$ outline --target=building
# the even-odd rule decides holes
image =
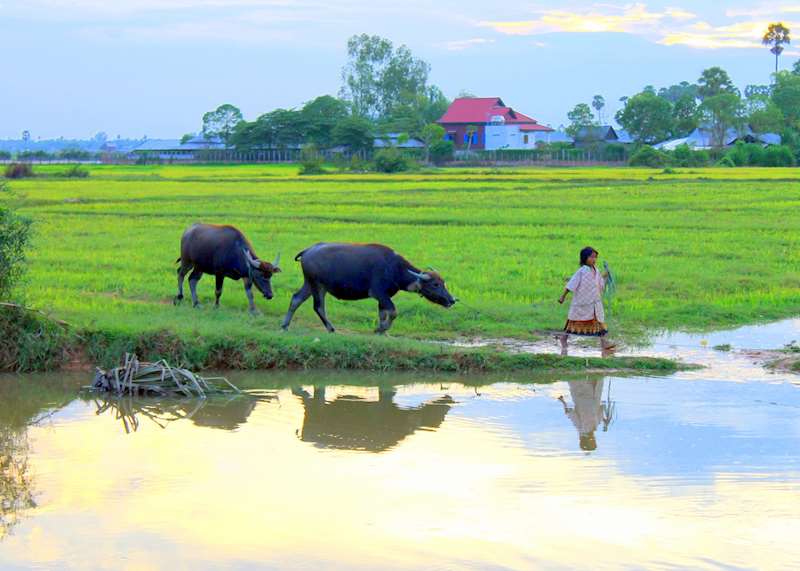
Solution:
[[[176,139],[148,139],[131,151],[135,157],[145,155],[152,158],[157,158],[163,160],[193,160],[198,151],[219,150],[227,149],[225,144],[220,138],[213,138],[207,139],[201,136],[196,136],[183,142]]]
[[[673,150],[677,147],[684,144],[697,150],[706,149],[710,149],[714,147],[712,134],[710,130],[698,127],[685,137],[669,140],[655,145],[655,148],[663,150]],[[765,146],[781,144],[781,135],[773,133],[755,133],[749,126],[745,126],[743,129],[739,130],[731,128],[727,130],[723,142],[723,146],[731,146],[740,140],[749,143],[759,143]]]
[[[392,133],[387,133],[382,136],[374,138],[373,146],[377,149],[391,147],[402,149],[425,149],[425,143],[419,139],[412,137],[403,137],[403,134],[394,132]]]
[[[634,142],[628,133],[622,129],[616,129],[610,125],[599,125],[601,126],[584,127],[578,130],[575,139],[575,146],[580,147],[600,143],[631,144]]]
[[[445,138],[454,142],[456,149],[486,150],[507,149],[535,149],[537,143],[547,143],[549,134],[555,131],[551,128],[540,124],[534,119],[507,106],[499,97],[479,98],[470,98],[462,97],[454,100],[445,113],[437,122],[446,130]]]

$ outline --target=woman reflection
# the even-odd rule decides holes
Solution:
[[[604,385],[604,379],[597,380],[568,381],[573,406],[569,408],[563,396],[558,397],[564,407],[564,412],[570,419],[578,432],[580,448],[585,451],[594,451],[597,446],[595,436],[595,432],[599,424],[603,422],[605,428],[610,421],[609,414],[610,407],[601,401]]]

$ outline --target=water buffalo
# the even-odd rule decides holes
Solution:
[[[244,234],[233,226],[224,225],[194,224],[185,231],[181,240],[181,256],[175,261],[181,264],[177,271],[178,275],[178,293],[173,302],[177,305],[183,298],[183,279],[190,269],[189,284],[194,308],[199,305],[196,290],[197,283],[205,272],[216,277],[216,297],[215,306],[219,307],[219,300],[222,293],[224,278],[236,280],[243,279],[245,291],[249,301],[250,312],[255,314],[256,310],[251,290],[253,282],[266,299],[272,299],[271,279],[272,275],[281,271],[279,265],[280,253],[272,264],[259,259]]]
[[[311,295],[314,300],[314,309],[329,332],[336,331],[325,314],[325,294],[329,293],[338,299],[346,300],[377,299],[379,307],[379,323],[375,333],[383,333],[389,329],[398,313],[391,299],[399,290],[414,292],[434,303],[447,307],[452,306],[456,301],[449,293],[441,276],[435,271],[421,271],[387,246],[375,244],[319,243],[297,254],[294,260],[300,260],[304,277],[304,285],[293,296],[287,314],[282,323],[282,329],[287,329],[297,308]]]

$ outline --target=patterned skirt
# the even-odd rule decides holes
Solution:
[[[567,320],[564,329],[565,333],[584,336],[595,336],[600,337],[605,336],[608,332],[606,324],[596,319],[581,321]]]

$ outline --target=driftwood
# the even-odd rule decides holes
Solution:
[[[204,398],[210,394],[221,394],[240,393],[239,389],[223,377],[205,378],[184,368],[170,366],[165,360],[154,362],[142,362],[134,355],[125,353],[123,365],[106,371],[98,368],[92,385],[86,388],[99,391],[111,392],[117,395],[146,396],[179,396]]]

